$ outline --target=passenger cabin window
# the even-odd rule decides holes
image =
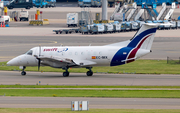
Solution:
[[[31,50],[30,50],[25,54],[30,55],[32,55],[33,51]]]

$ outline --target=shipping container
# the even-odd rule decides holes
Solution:
[[[73,26],[73,27],[77,27],[78,25],[79,20],[78,13],[68,13],[67,16],[67,23],[68,27]]]
[[[131,30],[135,31],[139,29],[140,27],[138,23],[139,22],[131,21],[131,26],[132,24]]]
[[[113,23],[113,31],[116,32],[120,32],[121,30],[121,24],[119,23]]]
[[[105,32],[104,31],[104,25],[102,24],[93,24],[95,25],[91,26],[91,34],[96,34]]]
[[[105,28],[104,33],[112,33],[113,31],[113,24],[105,24],[104,27],[105,25],[104,30]]]
[[[164,30],[165,29],[170,29],[170,25],[164,25]],[[163,20],[163,23],[166,24],[170,22],[167,20]]]

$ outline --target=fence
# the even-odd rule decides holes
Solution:
[[[180,64],[180,57],[178,58],[179,57],[174,58],[176,57],[167,57],[167,64]]]

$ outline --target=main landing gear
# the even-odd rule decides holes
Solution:
[[[26,72],[24,71],[26,67],[24,65],[21,73],[22,76],[25,76],[26,74]]]
[[[63,72],[63,77],[68,77],[69,76],[68,67],[62,68],[62,69],[67,71]]]
[[[63,77],[68,77],[69,76],[69,72],[68,71],[69,67],[65,67],[61,69],[65,70],[65,72],[63,72]],[[87,67],[85,68],[90,70],[88,71],[87,71],[86,75],[88,76],[92,76],[93,75],[93,71],[92,70],[91,71],[92,67]]]
[[[93,75],[93,71],[92,70],[91,71],[92,67],[87,67],[85,68],[90,70],[88,71],[87,71],[86,75],[88,76],[92,76]]]

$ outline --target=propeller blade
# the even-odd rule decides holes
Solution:
[[[41,55],[41,45],[39,45],[39,58]]]
[[[40,70],[40,66],[41,60],[40,58],[37,58],[38,60],[38,72]],[[41,45],[39,45],[39,57],[41,56]]]
[[[38,72],[40,69],[40,63],[41,61],[38,57]]]

